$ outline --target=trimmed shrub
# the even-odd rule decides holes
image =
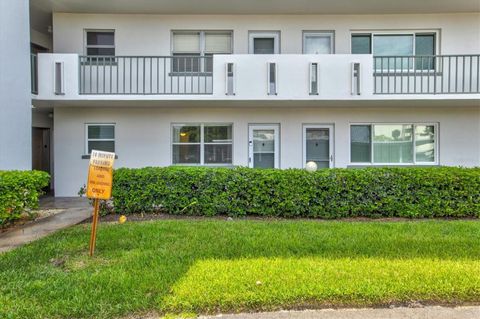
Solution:
[[[480,217],[480,169],[476,168],[437,167],[431,168],[376,168],[354,169],[326,169],[311,173],[298,169],[279,170],[275,169],[168,167],[163,168],[148,167],[139,169],[120,168],[114,172],[113,202],[115,211],[128,214],[161,211],[172,214],[201,215],[211,216],[221,214],[236,216],[254,215],[263,216],[325,218],[362,217]]]
[[[39,197],[42,193],[42,189],[48,185],[50,177],[47,173],[39,171],[0,171],[0,226],[20,218],[23,213],[29,213],[29,210],[36,208],[38,205],[38,201]]]

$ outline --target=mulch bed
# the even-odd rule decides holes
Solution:
[[[471,220],[480,220],[479,218],[454,218],[450,217],[440,218],[422,218],[416,219],[395,217],[383,218],[375,218],[359,217],[351,218],[333,219],[309,218],[288,218],[276,217],[254,216],[234,217],[230,217],[226,215],[219,215],[210,217],[204,216],[178,215],[162,213],[137,213],[126,215],[127,219],[127,222],[137,222],[159,220],[220,220],[231,221],[242,220],[265,221],[311,221],[324,222],[328,221],[351,222],[414,222],[436,220],[446,221]],[[122,214],[109,214],[100,217],[100,222],[117,222],[121,215]],[[82,224],[87,223],[91,223],[92,217],[82,222]]]

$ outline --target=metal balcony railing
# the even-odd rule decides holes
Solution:
[[[30,61],[31,81],[31,93],[34,94],[38,94],[38,58],[37,54],[31,53],[30,57]]]
[[[427,56],[374,56],[374,94],[459,94],[480,93],[480,55],[431,55]]]
[[[212,73],[213,61],[213,56],[192,56],[181,55],[177,56],[79,56],[79,93],[93,95],[159,95],[164,94],[177,95],[204,95],[213,93],[213,77]]]

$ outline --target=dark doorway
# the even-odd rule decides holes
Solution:
[[[32,127],[32,169],[39,170],[47,172],[51,175],[50,158],[50,128],[40,128]]]

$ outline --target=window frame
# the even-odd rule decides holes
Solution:
[[[214,70],[210,71],[206,71],[206,61],[205,57],[209,57],[210,53],[206,53],[206,34],[211,33],[228,33],[230,36],[230,47],[231,49],[229,53],[217,53],[211,54],[212,58],[214,54],[234,54],[234,31],[226,29],[204,29],[200,30],[196,29],[174,29],[170,31],[170,50],[172,58],[172,62],[170,67],[172,75],[201,74],[212,74]],[[181,53],[183,52],[176,53],[174,50],[174,40],[175,34],[182,34],[199,33],[199,53]],[[175,54],[182,54],[186,57],[203,57],[202,62],[198,71],[179,71],[174,69],[173,59],[175,59]],[[180,58],[183,56],[179,55],[178,57]]]
[[[349,150],[348,154],[349,158],[348,160],[349,166],[434,166],[439,165],[439,123],[437,122],[354,122],[349,124]],[[412,137],[413,153],[413,163],[374,163],[374,149],[373,145],[374,131],[374,125],[412,125],[413,131]],[[352,157],[351,150],[352,152],[351,142],[352,144],[351,127],[354,126],[370,126],[370,136],[370,162],[351,162]],[[434,162],[421,162],[416,160],[416,136],[415,131],[417,126],[433,126],[435,132],[434,155]]]
[[[254,51],[254,39],[257,38],[273,38],[274,40],[274,53],[272,54],[281,54],[281,31],[277,30],[265,31],[259,30],[261,31],[254,30],[250,30],[252,31],[248,31],[248,54],[255,54]]]
[[[329,168],[334,168],[335,166],[335,124],[302,124],[302,150],[303,168],[306,168],[307,160],[306,162],[307,156],[307,129],[328,129],[329,131]]]
[[[111,55],[89,55],[88,53],[88,49],[91,48],[113,48],[114,52],[113,56],[117,55],[116,54],[116,34],[115,29],[84,29],[84,55],[88,57],[92,57],[103,56],[107,57]],[[88,33],[91,32],[102,32],[106,33],[109,32],[113,33],[113,45],[89,45],[88,42]]]
[[[374,43],[374,36],[391,35],[406,35],[413,36],[413,44],[412,48],[413,54],[412,56],[415,56],[416,46],[416,35],[434,35],[434,47],[435,51],[434,55],[440,55],[439,37],[440,33],[439,30],[431,29],[425,29],[420,30],[393,30],[389,31],[375,30],[350,30],[350,40],[349,44],[350,48],[350,52],[352,55],[352,37],[355,35],[371,35],[370,48],[371,55],[376,56],[373,51]]]
[[[176,122],[170,124],[170,143],[171,155],[170,157],[171,161],[171,165],[176,166],[198,166],[225,167],[229,167],[233,166],[234,160],[234,124],[230,122]],[[205,145],[227,145],[231,145],[232,159],[231,163],[205,163]],[[174,163],[174,145],[200,145],[200,163]],[[232,135],[231,142],[227,143],[223,143],[205,142],[205,130],[204,132],[206,126],[230,126],[232,131],[231,133]],[[200,126],[200,142],[191,142],[185,143],[173,142],[174,140],[173,130],[175,126]]]
[[[116,152],[116,123],[85,123],[85,143],[84,147],[85,147],[84,151],[84,155],[88,156],[92,154],[88,152],[89,141],[112,141],[113,143],[114,148],[113,152]],[[114,131],[114,135],[113,139],[93,139],[89,138],[88,134],[88,130],[90,126],[113,126]]]
[[[306,38],[308,35],[315,36],[327,36],[327,34],[330,38],[330,53],[327,54],[335,54],[335,31],[331,30],[320,30],[316,31],[312,30],[303,30],[302,33],[302,54],[307,54],[306,51]],[[312,54],[314,53],[309,53]]]

